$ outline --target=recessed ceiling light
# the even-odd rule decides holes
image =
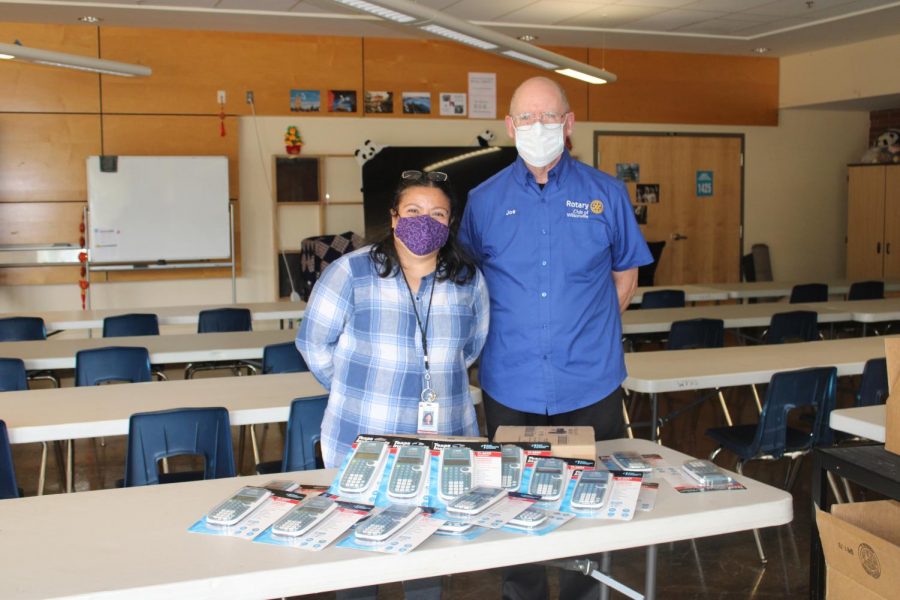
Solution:
[[[517,36],[517,39],[524,42],[530,42],[534,41],[538,39],[537,36],[529,34],[522,34],[524,35]]]
[[[99,17],[91,16],[81,16],[83,17],[78,17],[78,21],[88,24],[94,24],[98,23],[103,20]]]
[[[761,55],[769,52],[771,48],[765,47],[758,47],[753,49],[753,52]]]

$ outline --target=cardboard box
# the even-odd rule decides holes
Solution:
[[[896,598],[900,582],[900,501],[886,500],[833,505],[830,513],[816,509],[817,523],[827,566],[826,595],[827,600],[870,600]]]
[[[551,452],[553,456],[597,460],[597,454],[593,428],[589,426],[570,426],[566,427],[544,426],[499,426],[494,437],[494,443],[517,442],[549,442],[551,446]]]
[[[884,339],[889,388],[889,396],[887,400],[886,411],[885,432],[886,438],[885,449],[896,454],[900,454],[900,337]]]

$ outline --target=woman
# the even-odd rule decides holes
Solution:
[[[467,370],[480,353],[488,330],[489,310],[487,290],[481,273],[458,245],[455,236],[461,211],[443,172],[404,171],[390,208],[392,231],[375,244],[343,256],[328,267],[314,288],[295,342],[315,377],[329,390],[329,399],[322,425],[321,449],[326,467],[340,467],[358,434],[415,434],[421,427],[444,435],[477,435],[478,427],[469,392]],[[432,412],[430,425],[425,423],[424,412]]]

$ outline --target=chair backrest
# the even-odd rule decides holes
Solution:
[[[47,338],[46,329],[43,319],[38,317],[9,317],[0,319],[0,341],[4,342],[9,341],[23,341],[42,340]]]
[[[859,300],[880,299],[884,298],[884,281],[864,281],[862,282],[856,282],[852,283],[847,296],[847,300]]]
[[[773,277],[771,263],[770,253],[768,245],[760,243],[751,245],[751,253],[753,257],[753,261],[755,281],[772,281]]]
[[[667,241],[652,241],[646,243],[649,249],[654,262],[647,265],[638,267],[638,286],[649,287],[654,285],[655,273],[659,264],[660,258]]]
[[[129,314],[107,317],[103,319],[103,337],[117,337],[134,336],[159,335],[159,328],[157,315],[153,314],[147,314],[134,313]]]
[[[136,383],[151,381],[151,369],[148,349],[141,347],[110,346],[102,348],[83,350],[76,353],[75,378],[75,386],[90,386],[115,381]]]
[[[211,479],[235,476],[235,468],[230,423],[228,411],[221,407],[205,408],[186,408],[134,414],[130,417],[125,472],[125,487],[159,484],[158,461],[163,458],[184,455],[202,456],[204,460],[204,479]]]
[[[16,358],[0,358],[0,392],[9,391],[19,391],[28,390],[26,369],[23,360]]]
[[[641,309],[674,308],[685,307],[685,292],[681,290],[675,290],[666,289],[646,292],[642,295]]]
[[[264,346],[262,364],[263,374],[305,372],[309,371],[308,367],[300,353],[293,342],[287,342],[283,343]]]
[[[828,418],[834,406],[837,371],[835,367],[817,367],[805,369],[775,373],[770,380],[756,432],[752,444],[752,455],[769,454],[779,459],[785,452],[788,415],[794,408],[811,407],[815,409],[815,420],[808,447],[831,444],[831,431],[828,425]]]
[[[873,358],[866,362],[861,379],[860,386],[855,401],[856,407],[884,404],[888,395],[888,379],[886,358]]]
[[[828,288],[827,284],[819,283],[803,284],[795,285],[792,289],[789,302],[794,303],[827,302],[828,298]]]
[[[311,398],[299,398],[292,401],[287,427],[284,452],[282,464],[282,472],[317,469],[323,466],[317,462],[316,446],[321,436],[321,425],[328,399],[327,395]]]
[[[741,270],[744,282],[756,282],[756,274],[754,260],[754,256],[751,252],[741,257]]]
[[[0,419],[0,499],[19,498],[18,486],[16,479],[11,449],[8,437],[6,425],[4,421]]]
[[[720,319],[712,319],[699,318],[695,319],[676,321],[672,323],[668,338],[667,349],[674,350],[706,348],[716,348],[724,346],[724,321]]]
[[[779,344],[792,342],[813,341],[817,340],[819,334],[818,330],[817,313],[812,311],[790,311],[772,314],[770,325],[764,336],[764,344]]]
[[[198,333],[227,332],[252,331],[252,319],[251,310],[244,308],[220,308],[216,309],[204,310],[199,313],[198,328]]]

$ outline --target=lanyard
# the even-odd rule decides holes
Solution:
[[[425,381],[421,397],[424,402],[433,402],[436,398],[436,394],[431,387],[431,379],[429,365],[427,338],[427,330],[430,318],[430,314],[433,301],[434,290],[437,282],[436,278],[432,283],[427,311],[424,326],[418,312],[414,295],[408,282],[405,275],[401,272],[409,294],[420,334],[424,357],[424,367],[425,371],[424,376]]]

